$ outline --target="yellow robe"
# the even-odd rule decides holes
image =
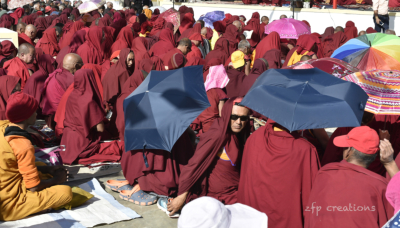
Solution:
[[[308,51],[307,51],[303,54],[299,54],[295,51],[292,55],[291,58],[290,58],[288,63],[287,66],[290,66],[297,63],[298,62],[299,62],[302,57],[303,56],[308,54]]]
[[[11,123],[8,121],[0,121],[0,221],[8,221],[21,219],[35,213],[41,212],[50,208],[56,208],[66,204],[72,199],[72,194],[70,186],[58,185],[47,188],[37,192],[32,192],[26,188],[22,175],[18,168],[18,162],[11,147],[4,137],[5,128]]]

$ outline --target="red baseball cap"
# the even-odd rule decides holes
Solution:
[[[346,135],[335,137],[333,141],[334,145],[338,147],[352,147],[361,152],[365,154],[374,154],[379,150],[379,146],[380,140],[378,135],[376,131],[367,126],[361,126],[353,129]]]

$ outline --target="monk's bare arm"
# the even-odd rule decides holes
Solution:
[[[390,142],[386,139],[380,141],[380,146],[379,144],[380,150],[380,158],[381,162],[384,166],[388,173],[390,177],[393,177],[398,171],[399,173],[399,169],[395,161],[394,160],[393,155],[394,151]]]

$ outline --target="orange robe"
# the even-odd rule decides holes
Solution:
[[[20,136],[12,135],[4,137],[5,129],[10,125],[10,121],[0,121],[0,221],[10,221],[24,218],[32,214],[37,213],[50,208],[57,208],[71,201],[72,197],[72,192],[70,186],[58,185],[35,192],[31,192],[28,188],[36,187],[40,182],[39,175],[35,163],[34,148],[30,141],[24,137]]]

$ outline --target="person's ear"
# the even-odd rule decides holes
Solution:
[[[346,148],[345,150],[344,148],[343,155],[343,159],[347,161],[352,154],[353,152],[354,151],[350,148]]]

